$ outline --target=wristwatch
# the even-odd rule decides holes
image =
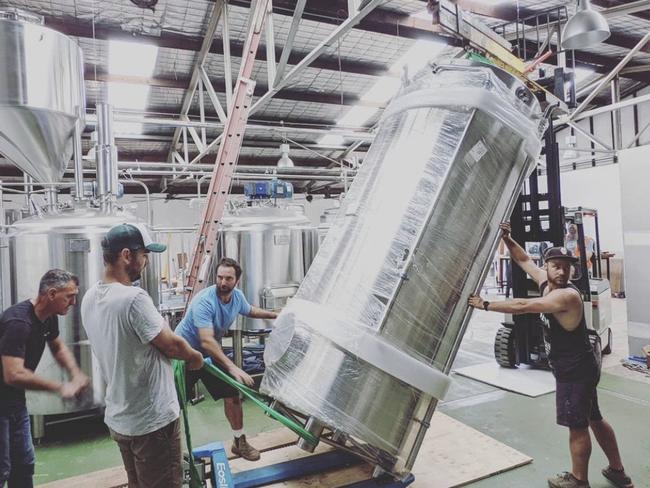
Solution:
[[[486,300],[484,300],[483,303],[483,309],[486,311],[488,311],[488,307],[490,304],[490,302]]]

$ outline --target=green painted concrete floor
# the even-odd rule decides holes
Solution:
[[[47,426],[45,439],[36,448],[35,484],[41,484],[120,465],[122,461],[117,446],[111,439],[101,417],[95,417]],[[215,402],[207,395],[205,400],[189,408],[192,443],[197,446],[218,440],[230,439],[231,431],[223,412],[223,401]],[[249,437],[259,432],[276,429],[279,424],[265,415],[250,402],[244,402],[245,431]]]
[[[547,487],[546,479],[554,473],[569,469],[568,432],[555,424],[554,394],[531,398],[502,390],[452,373],[454,382],[448,396],[439,407],[440,411],[532,457],[533,463],[469,485],[473,488],[522,488]],[[612,424],[617,434],[626,468],[633,477],[637,488],[650,488],[650,382],[637,373],[623,376],[615,366],[618,360],[610,357],[606,363],[599,389],[599,398],[603,414]],[[121,461],[117,447],[110,439],[100,417],[46,427],[46,438],[37,448],[36,484],[43,483],[119,465]],[[500,320],[499,314],[475,313],[453,368],[483,363],[493,360],[492,341]],[[190,408],[190,419],[194,445],[230,437],[230,431],[224,416],[222,402],[205,401]],[[249,436],[262,431],[271,430],[279,426],[247,401],[245,405],[245,425]],[[590,474],[592,488],[604,488],[612,486],[600,475],[600,469],[606,465],[605,457],[594,442]],[[621,350],[625,335],[619,320],[619,326],[614,328],[616,350]],[[620,317],[624,310],[624,304],[616,304],[614,312]]]

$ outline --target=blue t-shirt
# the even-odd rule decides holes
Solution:
[[[184,317],[175,329],[175,333],[185,339],[194,349],[202,351],[198,329],[212,327],[217,340],[221,339],[231,325],[235,321],[238,314],[247,315],[251,313],[251,306],[247,301],[243,293],[238,289],[234,289],[229,303],[224,303],[218,298],[215,284],[200,291],[192,300]]]

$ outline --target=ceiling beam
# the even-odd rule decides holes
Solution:
[[[107,72],[104,68],[86,65],[85,76],[86,81],[117,82],[147,85],[157,87],[183,90],[187,90],[190,85],[190,77],[147,77],[114,75]],[[356,94],[335,92],[327,93],[320,92],[283,89],[274,98],[296,101],[349,106],[354,105],[359,105],[378,108],[383,108],[382,104],[372,102],[362,101]],[[212,78],[211,82],[214,89],[225,96],[226,84],[223,79]],[[254,96],[262,96],[269,90],[265,84],[259,83],[255,85]]]
[[[433,39],[437,38],[438,34],[430,21],[416,17],[412,17],[408,14],[377,7],[356,25],[355,29],[370,32],[414,39],[428,38]],[[322,23],[334,25],[340,25],[350,16],[348,0],[309,0],[302,13],[302,19]],[[273,0],[273,13],[279,15],[292,16],[300,0]],[[229,5],[250,9],[251,0],[230,0]],[[426,2],[422,1],[422,9],[426,9]]]
[[[536,15],[542,11],[529,8],[523,7],[518,8],[514,3],[505,2],[497,5],[490,5],[483,0],[457,0],[456,3],[463,9],[477,14],[484,15],[508,22],[521,21],[531,16]],[[620,32],[612,32],[610,37],[603,44],[626,49],[632,49],[641,38],[636,38],[619,31]],[[591,2],[605,8],[610,8],[619,5],[607,0],[597,0]],[[551,13],[549,13],[551,22],[557,22],[557,16]],[[650,46],[643,47],[643,52],[650,53]],[[535,26],[531,19],[527,25]],[[638,16],[641,14],[633,14]]]
[[[638,11],[637,7],[641,6],[645,3],[641,1],[631,2],[624,2],[608,0],[591,0],[592,4],[605,9],[611,9],[615,11],[627,11],[626,14],[646,20],[650,20],[650,12],[646,11],[650,9],[650,5],[646,5],[644,9]]]
[[[89,21],[68,17],[57,17],[45,16],[45,25],[67,35],[87,39],[98,39],[104,41],[115,39],[124,40],[142,40],[162,48],[176,49],[184,51],[197,51],[201,48],[202,38],[163,31],[160,36],[141,34],[135,35],[130,32],[126,32],[116,25],[93,24]],[[326,55],[322,55],[311,64],[312,68],[356,74],[376,76],[383,76],[389,67],[384,64],[376,62],[366,62],[355,60],[348,60]],[[215,39],[209,49],[209,53],[224,56],[224,51],[221,39]],[[294,50],[288,57],[288,65],[298,64],[307,53]],[[231,55],[235,57],[241,57],[243,50],[243,43],[231,41]],[[263,61],[267,60],[265,47],[259,47],[256,59]],[[282,52],[279,47],[276,51],[276,57],[280,57]]]
[[[115,141],[138,141],[146,144],[147,142],[156,143],[169,143],[172,139],[172,132],[167,133],[151,134],[128,134],[114,133]],[[258,138],[245,136],[243,142],[242,147],[247,148],[273,149],[278,147],[283,138]],[[302,147],[297,146],[289,142],[292,151],[301,151],[303,146],[305,148],[319,151],[343,151],[349,148],[345,145],[316,143],[301,141],[297,141]],[[367,152],[370,142],[361,140],[361,144],[354,151]],[[82,135],[82,141],[85,143],[91,143],[90,133]],[[196,147],[192,142],[188,141],[188,147]]]
[[[290,132],[292,124],[299,127],[311,127],[315,128],[322,127],[336,127],[336,121],[327,119],[281,117],[273,118],[256,116],[248,119],[248,124],[269,124],[269,130],[278,128],[279,123],[286,125],[287,132]],[[150,106],[146,108],[146,113],[154,114],[159,117],[168,118],[178,120],[179,107],[161,106]],[[206,119],[212,119],[208,121],[218,123],[218,116],[214,110],[205,110]],[[188,112],[188,116],[191,120],[198,121],[200,116],[198,109]],[[87,110],[93,112],[96,110],[94,101],[87,104]],[[121,112],[115,108],[114,112]],[[339,127],[343,130],[346,127]]]
[[[188,51],[196,51],[200,49],[202,38],[182,35],[176,33],[164,32],[159,36],[141,34],[136,36],[132,33],[124,31],[118,26],[97,24],[93,27],[92,22],[68,17],[51,17],[45,16],[46,25],[55,29],[67,35],[89,39],[95,38],[102,40],[115,39],[130,40],[139,39],[155,44],[160,47]],[[389,67],[383,64],[348,60],[325,55],[321,55],[311,63],[310,67],[315,68],[357,74],[375,76],[381,76],[385,75]],[[495,14],[500,18],[512,16],[511,8],[502,5],[488,8],[477,0],[458,0],[464,6],[481,5],[485,7],[482,12]],[[215,39],[210,47],[210,54],[224,55],[223,46],[220,39]],[[293,51],[288,58],[288,64],[295,65],[299,63],[307,53]],[[311,20],[318,18],[334,23],[333,17],[316,12],[312,10],[308,13],[303,15],[311,16]],[[244,44],[232,42],[231,54],[236,57],[241,57]],[[256,58],[266,62],[266,49],[260,48]],[[615,66],[617,59],[602,57],[607,60],[607,64],[600,63],[604,66]],[[282,51],[279,47],[276,51],[276,57],[282,57]],[[275,1],[274,7],[279,13],[283,13]],[[244,0],[239,1],[244,4],[251,3]],[[289,10],[285,10],[286,15],[290,15]]]
[[[144,152],[122,151],[118,151],[118,155],[120,160],[132,162],[166,162],[166,152]],[[277,156],[249,156],[241,155],[238,161],[238,165],[263,166],[275,166],[280,156],[279,148]],[[301,157],[291,156],[297,166],[307,167],[328,168],[330,160],[324,158],[312,157]],[[190,157],[194,157],[198,154],[190,154]],[[216,156],[216,152],[213,154]]]
[[[195,55],[190,80],[187,88],[184,92],[180,114],[181,118],[186,116],[192,104],[197,88],[201,91],[199,97],[203,97],[203,89],[200,82],[201,78],[201,73],[205,61],[209,53],[217,31],[222,12],[227,16],[227,12],[223,12],[225,0],[218,0],[214,4],[213,8],[208,17],[208,24],[199,50]],[[176,128],[173,137],[167,157],[167,161],[173,161],[174,153],[182,132],[180,128]],[[203,129],[203,141],[205,144],[205,132]],[[201,107],[203,107],[202,98],[201,99]],[[221,118],[226,118],[222,114]]]

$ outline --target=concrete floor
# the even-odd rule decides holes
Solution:
[[[441,411],[478,430],[532,457],[534,463],[469,485],[478,488],[522,488],[545,487],[548,476],[569,468],[568,431],[555,424],[554,393],[532,399],[453,374],[454,383],[447,398],[439,407]],[[614,326],[614,353],[605,359],[599,394],[602,411],[617,432],[626,468],[633,477],[637,488],[650,488],[650,380],[639,373],[631,372],[619,366],[620,358],[627,356],[625,309],[625,300],[613,300]],[[109,438],[101,419],[96,418],[48,427],[46,439],[37,449],[36,484],[44,483],[121,464],[118,449]],[[475,311],[453,368],[493,361],[493,339],[502,318],[500,314]],[[217,439],[226,439],[230,434],[221,405],[208,400],[190,409],[193,442],[197,445]],[[248,403],[245,407],[246,430],[249,435],[276,428],[277,424]],[[595,445],[589,473],[592,488],[604,488],[610,486],[599,473],[607,463],[602,453]],[[491,300],[501,299],[495,296]]]
[[[533,463],[469,485],[478,488],[504,488],[545,487],[546,479],[554,473],[570,469],[567,429],[555,425],[555,393],[532,398],[501,390],[452,373],[454,384],[447,399],[439,407],[441,411],[474,428],[532,457]],[[599,401],[603,414],[610,422],[616,431],[626,469],[634,479],[637,488],[650,488],[650,379],[620,366],[620,359],[627,356],[626,315],[624,300],[613,299],[613,321],[614,342],[613,353],[604,359],[602,379],[599,388]],[[499,326],[500,314],[475,311],[453,368],[478,364],[493,360],[492,341]],[[600,474],[600,469],[608,464],[605,457],[595,443],[590,466],[590,483],[593,488],[612,487]]]

